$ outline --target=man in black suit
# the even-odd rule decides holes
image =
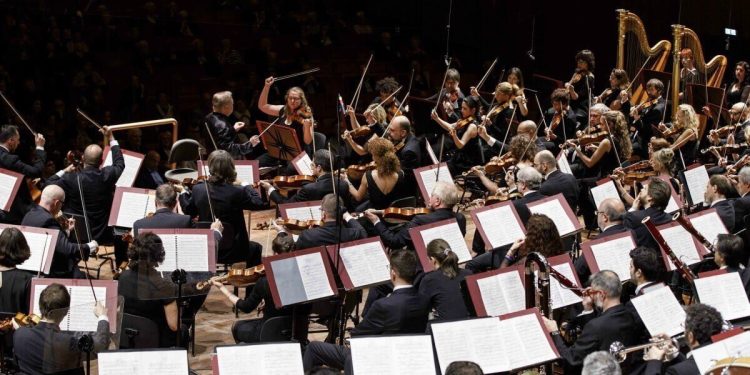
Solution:
[[[301,188],[293,197],[285,198],[267,181],[260,181],[260,184],[265,190],[268,195],[268,199],[278,204],[320,200],[328,194],[334,193],[333,180],[336,180],[336,186],[335,191],[340,195],[343,200],[347,210],[352,209],[351,202],[351,197],[348,188],[348,184],[344,181],[334,177],[331,171],[331,155],[329,151],[325,149],[319,149],[314,153],[312,169],[314,174],[317,178],[315,182],[309,183]]]
[[[397,150],[396,154],[400,161],[401,167],[407,176],[413,176],[412,170],[422,166],[421,157],[421,152],[419,140],[412,134],[412,127],[409,120],[406,116],[395,116],[391,121],[388,130],[389,135]]]
[[[20,136],[18,128],[13,125],[5,125],[0,130],[0,167],[22,174],[26,177],[31,179],[43,177],[42,176],[46,160],[46,154],[44,150],[45,140],[41,133],[37,133],[35,137],[35,159],[32,165],[27,164],[20,160],[18,155],[13,154],[20,143]],[[10,212],[2,218],[3,222],[15,223],[19,223],[28,210],[32,207],[33,201],[28,187],[26,183],[22,183],[12,204]]]
[[[546,196],[551,196],[562,193],[573,212],[576,212],[578,204],[579,186],[575,176],[563,172],[557,169],[557,161],[554,155],[550,151],[544,150],[536,154],[534,160],[534,167],[545,177],[538,192]]]
[[[151,150],[145,156],[144,160],[133,185],[135,187],[147,189],[155,189],[160,185],[166,182],[164,175],[159,171],[159,167],[161,160],[161,156],[157,151]]]
[[[597,220],[598,226],[601,232],[595,239],[601,239],[612,235],[621,233],[630,230],[623,225],[623,219],[625,215],[625,207],[621,200],[614,198],[607,198],[601,202],[597,212]],[[580,280],[588,280],[591,273],[584,257],[580,256],[574,262],[575,268]]]
[[[347,212],[342,215],[337,215],[337,209],[343,210],[343,203],[341,199],[338,199],[339,208],[337,208],[337,197],[333,194],[328,194],[323,198],[321,206],[323,226],[312,228],[302,231],[295,245],[296,249],[304,249],[324,245],[330,245],[362,239],[367,237],[367,233],[360,223]],[[342,226],[340,232],[338,223],[343,218]]]
[[[731,194],[732,190],[732,186],[730,181],[725,175],[713,175],[709,180],[704,196],[703,210],[712,208],[715,209],[722,222],[727,230],[732,230],[735,226],[735,211],[734,206],[731,202],[727,200],[727,195]]]
[[[686,340],[691,350],[695,349],[708,345],[712,343],[711,337],[716,334],[722,332],[723,320],[721,313],[714,308],[708,305],[698,303],[689,305],[685,307],[686,318],[684,323]],[[663,347],[656,346],[652,346],[644,356],[647,366],[646,374],[666,374],[671,375],[694,374],[700,373],[693,356],[689,354],[687,357],[681,354],[675,359],[667,363],[662,362],[668,350],[677,350],[671,344]],[[665,335],[659,335],[654,339],[670,339]]]
[[[750,212],[750,167],[744,167],[739,172],[737,176],[737,181],[735,185],[736,190],[740,197],[733,201],[733,205],[735,214],[735,225],[732,232],[736,233],[745,228],[745,224],[744,219]],[[747,236],[743,236],[744,239],[748,238]]]
[[[85,355],[79,348],[78,341],[86,332],[61,332],[59,324],[68,312],[70,305],[70,296],[66,288],[62,285],[54,283],[45,288],[41,293],[39,300],[39,305],[42,316],[42,321],[34,327],[20,327],[13,336],[15,355],[22,373],[33,375],[66,373],[84,374],[81,362]],[[107,349],[109,342],[109,324],[107,316],[107,308],[100,302],[94,306],[93,311],[99,320],[96,332],[92,334],[93,344],[93,354]]]
[[[629,255],[631,260],[630,265],[630,282],[624,285],[634,285],[636,290],[624,293],[621,297],[621,301],[632,315],[634,320],[634,326],[631,328],[636,331],[640,337],[639,342],[646,342],[649,338],[648,332],[640,316],[631,301],[631,299],[659,289],[665,285],[659,281],[665,273],[665,269],[660,251],[646,247],[640,246],[630,251]]]
[[[23,218],[21,225],[59,230],[52,263],[49,276],[61,278],[85,278],[76,265],[82,259],[88,259],[89,254],[97,252],[98,244],[95,240],[85,244],[79,244],[69,239],[71,228],[75,227],[75,219],[69,219],[65,229],[55,218],[59,213],[66,199],[65,192],[58,185],[49,185],[43,190],[39,205],[35,205]]]
[[[458,194],[455,185],[441,181],[436,183],[427,205],[433,211],[423,215],[417,215],[409,222],[395,229],[389,229],[372,210],[367,210],[364,215],[373,223],[375,230],[381,238],[385,246],[394,249],[399,249],[405,246],[413,249],[413,245],[408,229],[448,219],[455,218],[463,235],[466,233],[466,219],[462,213],[454,213],[452,209],[457,202],[458,198]]]
[[[650,217],[651,221],[657,225],[667,223],[672,221],[672,216],[664,212],[669,202],[671,191],[669,184],[657,177],[651,177],[648,181],[648,185],[644,186],[639,195],[634,199],[632,208],[625,216],[623,224],[628,228],[634,231],[637,244],[658,249],[658,245],[641,221],[646,217]]]
[[[374,303],[364,316],[363,320],[351,332],[351,337],[371,335],[417,333],[425,333],[429,309],[429,302],[425,297],[421,296],[412,284],[416,275],[417,259],[414,251],[404,250],[396,250],[391,253],[390,260],[390,277],[395,289],[388,297],[380,299]],[[352,367],[351,354],[349,348],[329,343],[311,342],[306,349],[303,359],[304,370],[308,371],[315,366],[322,365],[345,370],[346,374],[352,374]]]
[[[603,350],[608,351],[610,346],[613,342],[618,341],[628,347],[638,343],[638,334],[632,329],[634,322],[632,315],[620,302],[621,286],[619,277],[614,271],[604,270],[593,275],[590,281],[589,295],[583,299],[584,313],[593,313],[594,306],[602,310],[601,314],[586,323],[580,335],[572,346],[568,346],[561,337],[556,321],[543,317],[546,328],[551,334],[556,347],[568,368],[564,373],[578,373],[574,369],[579,369],[587,355],[595,351]],[[622,364],[626,367],[632,364],[630,360]]]
[[[654,78],[648,81],[646,85],[646,90],[648,97],[647,103],[654,103],[649,106],[635,106],[631,108],[630,114],[632,121],[631,133],[637,133],[638,135],[633,145],[633,151],[644,159],[648,159],[648,144],[653,135],[653,128],[656,128],[663,120],[667,105],[666,101],[662,96],[664,89],[664,83],[658,79]]]
[[[209,130],[211,138],[217,148],[229,152],[234,160],[243,159],[245,155],[252,153],[253,147],[260,143],[260,138],[256,135],[252,136],[249,142],[240,144],[236,143],[237,131],[241,130],[246,124],[242,122],[235,122],[236,119],[232,116],[234,109],[234,103],[231,91],[222,91],[214,94],[212,98],[212,112],[206,116],[205,121]]]

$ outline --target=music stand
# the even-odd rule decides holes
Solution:
[[[297,137],[295,129],[288,126],[276,124],[272,126],[267,122],[257,121],[258,129],[262,134],[261,139],[269,155],[277,159],[282,160],[289,161],[295,158],[302,150]],[[265,131],[270,125],[272,128]]]

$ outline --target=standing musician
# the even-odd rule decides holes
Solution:
[[[367,170],[358,188],[354,187],[349,181],[346,174],[342,174],[344,181],[348,182],[348,189],[354,201],[361,203],[355,210],[359,213],[369,208],[384,209],[390,206],[392,202],[411,195],[412,190],[408,189],[405,174],[401,169],[399,160],[396,155],[393,144],[385,138],[377,138],[368,142],[367,147],[376,165],[376,170]]]
[[[609,81],[610,87],[603,91],[602,94],[594,98],[594,103],[600,103],[604,104],[613,110],[618,110],[623,112],[623,114],[627,116],[630,112],[630,102],[627,98],[627,95],[623,96],[622,93],[624,91],[630,86],[630,82],[626,70],[614,68],[609,77]]]
[[[219,149],[229,152],[235,160],[242,159],[253,152],[253,148],[260,143],[260,138],[256,135],[252,136],[248,143],[236,143],[237,133],[247,125],[243,122],[235,122],[231,125],[235,119],[232,115],[234,111],[234,102],[231,91],[222,91],[214,94],[212,100],[212,113],[208,114],[205,118],[206,123],[210,131],[210,135]]]
[[[387,121],[391,121],[394,116],[401,115],[401,112],[398,108],[400,104],[396,98],[391,96],[399,87],[399,83],[392,77],[386,77],[376,82],[375,88],[379,96],[374,99],[371,105],[374,104],[378,104],[386,111]],[[382,128],[379,133],[382,133]]]
[[[456,149],[454,153],[447,163],[450,171],[453,176],[469,169],[473,166],[481,163],[481,155],[482,151],[478,142],[477,135],[477,119],[479,108],[479,101],[473,97],[468,97],[461,103],[461,119],[454,123],[449,123],[441,119],[435,110],[430,117],[435,121],[450,135]]]
[[[394,145],[398,159],[400,160],[401,166],[405,174],[409,176],[411,182],[413,180],[413,175],[412,170],[422,166],[420,143],[413,133],[411,124],[408,118],[404,116],[395,116],[391,121],[389,126],[387,135]]]
[[[633,150],[644,159],[648,157],[646,146],[652,137],[653,133],[652,127],[655,127],[663,120],[667,105],[666,100],[662,97],[664,90],[664,83],[659,80],[654,78],[649,80],[646,85],[646,92],[648,96],[648,100],[642,104],[632,107],[630,111],[630,115],[633,121],[631,131],[636,142]],[[630,100],[627,91],[621,91],[621,101]]]
[[[62,188],[56,185],[49,185],[44,188],[39,205],[35,205],[24,217],[20,225],[53,229],[60,231],[58,236],[50,272],[50,277],[67,278],[82,278],[86,276],[77,268],[78,261],[88,259],[89,254],[94,254],[98,247],[98,241],[94,240],[84,245],[70,240],[71,235],[74,240],[81,235],[72,233],[75,227],[75,219],[65,217],[61,212],[66,196]]]
[[[366,147],[367,143],[361,144],[351,135],[362,128],[357,119],[354,110],[351,106],[347,106],[346,112],[349,116],[352,127],[351,131],[345,131],[342,137],[346,141],[351,151],[348,159],[349,165],[354,164],[365,164],[371,161]],[[386,112],[384,108],[378,104],[371,104],[364,113],[367,123],[364,127],[370,128],[370,132],[366,139],[368,141],[376,138],[382,135],[385,129],[386,123]]]
[[[44,168],[46,160],[46,153],[44,149],[45,143],[45,138],[41,133],[37,133],[35,139],[35,159],[33,165],[27,164],[20,160],[19,156],[14,154],[20,143],[20,135],[17,127],[13,125],[5,125],[0,128],[0,167],[19,173],[30,179],[41,178]],[[9,223],[19,223],[33,203],[32,197],[29,188],[26,183],[22,183],[13,202],[9,213],[2,213],[1,221]]]
[[[564,89],[555,89],[551,95],[552,107],[547,111],[545,115],[547,127],[539,129],[546,148],[549,150],[557,150],[559,145],[566,141],[569,138],[575,137],[575,132],[579,124],[576,115],[569,105],[570,97],[569,91]]]
[[[588,114],[588,109],[590,105],[589,101],[594,90],[594,78],[593,71],[595,67],[595,60],[593,52],[589,50],[582,50],[576,54],[575,58],[576,64],[576,68],[571,80],[565,83],[565,87],[570,96],[570,105],[576,116],[577,122],[582,123],[586,120]]]
[[[675,123],[669,127],[663,123],[659,123],[658,127],[665,137],[674,139],[671,146],[672,150],[681,155],[682,163],[682,168],[685,168],[693,162],[696,156],[697,152],[699,137],[699,121],[696,113],[692,106],[688,104],[679,104]]]
[[[0,234],[0,283],[0,311],[13,312],[20,312],[28,314],[31,289],[31,281],[35,274],[28,271],[18,269],[17,266],[23,263],[30,258],[31,254],[29,246],[23,233],[17,228],[12,227],[4,230]]]
[[[745,61],[738,61],[735,65],[735,72],[734,79],[730,84],[726,92],[724,103],[745,103],[750,95],[750,64]]]
[[[258,107],[261,111],[271,116],[278,116],[282,124],[292,127],[295,131],[300,145],[310,156],[313,153],[312,146],[314,134],[314,121],[311,107],[308,104],[304,91],[299,87],[293,87],[287,90],[284,105],[274,105],[268,104],[268,96],[270,89],[274,82],[274,77],[268,77],[259,98]]]
[[[328,194],[322,199],[321,208],[323,226],[307,229],[302,231],[295,245],[296,249],[304,249],[326,245],[330,245],[362,239],[367,237],[367,233],[360,223],[356,220],[346,211],[339,215],[337,210],[345,209],[342,200],[333,194]],[[339,222],[341,222],[341,228],[339,228]]]
[[[699,74],[695,66],[695,62],[693,56],[693,51],[689,48],[683,48],[680,52],[680,62],[681,66],[680,73],[679,100],[682,103],[685,99],[684,92],[688,84],[694,84],[699,83],[700,79]]]

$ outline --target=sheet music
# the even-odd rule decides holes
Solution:
[[[143,160],[142,158],[128,154],[123,153],[125,167],[121,175],[116,182],[116,186],[132,187],[136,179]],[[112,165],[112,152],[110,148],[102,167],[104,167]]]
[[[632,299],[631,300],[638,313],[649,332],[653,336],[661,333],[665,333],[671,336],[678,335],[684,331],[682,324],[685,319],[685,313],[669,287],[664,286]]]
[[[710,243],[714,244],[716,243],[718,234],[729,234],[718,214],[714,211],[705,214],[688,218],[698,232],[706,238]]]
[[[0,172],[0,209],[6,206],[6,205],[13,197],[11,196],[13,192],[14,187],[18,179],[16,176],[8,175]]]
[[[601,184],[590,189],[595,205],[597,209],[601,206],[602,201],[609,198],[614,198],[620,200],[620,196],[614,183],[611,179],[606,182]]]
[[[557,158],[557,162],[558,168],[561,172],[573,175],[569,162],[565,156],[565,153],[561,153]]]
[[[557,357],[548,340],[545,331],[535,314],[528,314],[501,321],[500,327],[502,336],[506,338],[506,348],[505,352],[509,362],[509,370],[526,367],[535,364],[550,361],[556,359]]]
[[[293,163],[297,172],[303,175],[313,175],[312,165],[312,161],[307,153],[303,152],[301,157],[298,159],[293,161]]]
[[[603,242],[599,244],[591,245],[592,253],[600,270],[612,270],[617,274],[621,281],[630,280],[630,260],[629,252],[636,247],[631,236],[616,239],[609,241]]]
[[[471,255],[463,235],[457,222],[455,221],[450,223],[427,229],[421,230],[420,233],[426,247],[433,239],[443,239],[448,243],[451,249],[458,257],[460,263],[466,262],[472,259]]]
[[[98,323],[98,319],[94,313],[94,308],[96,303],[92,294],[90,286],[66,286],[70,295],[70,310],[60,323],[61,330],[68,331],[76,331],[93,332],[97,330]],[[44,285],[35,286],[33,297],[35,302],[33,313],[41,316],[39,305],[39,301],[42,291],[48,286]],[[107,295],[105,287],[94,287],[96,298],[106,306],[107,304]]]
[[[698,167],[684,171],[684,176],[690,198],[693,205],[696,205],[704,201],[704,194],[707,188],[707,185],[709,181],[709,177],[705,166],[703,165]]]
[[[556,200],[551,200],[549,201],[535,205],[527,205],[527,206],[531,213],[543,214],[550,218],[555,224],[561,237],[575,232],[576,228],[575,225],[568,216],[560,201]]]
[[[404,374],[417,375],[434,375],[436,372],[433,353],[431,336],[427,335],[409,336],[372,337],[350,338],[353,372],[358,375]]]
[[[165,257],[163,263],[156,269],[161,272],[171,272],[177,269],[183,269],[188,272],[209,272],[209,266],[208,251],[213,250],[208,248],[208,239],[206,235],[200,234],[158,234],[162,241],[165,252]]]
[[[21,264],[17,265],[18,269],[37,272],[42,268],[42,272],[44,266],[43,261],[47,255],[47,249],[51,239],[51,235],[41,233],[27,232],[24,231],[23,234],[29,246],[31,256]],[[3,231],[0,228],[0,233]]]
[[[148,212],[154,212],[156,211],[154,198],[149,194],[129,192],[123,192],[116,222],[116,226],[128,228],[132,228],[134,222],[145,217]]]
[[[237,175],[237,180],[243,183],[251,184],[255,184],[253,165],[236,165],[235,167]]]
[[[732,320],[745,317],[750,316],[750,304],[738,272],[732,272],[721,274],[695,280],[695,287],[701,302],[717,309],[725,320]]]
[[[515,271],[511,271],[476,280],[485,310],[488,316],[497,316],[523,310],[525,309],[525,290],[519,273]]]
[[[508,370],[510,363],[503,350],[509,345],[502,333],[500,320],[496,318],[484,318],[442,323],[432,324],[432,334],[441,371],[443,374],[449,364],[455,361],[471,361],[477,363],[482,369],[484,373],[494,373]]]
[[[422,198],[425,198],[427,201],[431,196],[433,191],[436,184],[436,182],[440,181],[446,182],[452,185],[454,184],[453,178],[451,176],[448,168],[444,164],[438,168],[434,168],[423,170],[419,172],[419,176],[423,183],[427,196]],[[437,176],[437,181],[436,180],[436,174]]]
[[[390,280],[390,275],[389,262],[380,242],[371,242],[354,246],[340,248],[339,253],[343,262],[348,275],[354,287],[364,286]]]
[[[321,220],[321,205],[316,206],[298,207],[292,208],[288,208],[285,210],[288,219],[301,220],[299,221],[316,220]]]
[[[715,343],[699,348],[692,350],[692,355],[701,374],[705,373],[713,366],[716,361],[726,358],[735,357],[746,357],[750,356],[750,332],[745,332],[738,335],[727,338]]]
[[[669,246],[680,260],[687,265],[691,265],[700,261],[701,257],[691,234],[685,230],[682,226],[677,225],[672,227],[664,229],[660,229],[659,231]],[[667,258],[670,272],[671,271],[676,269],[670,258]]]
[[[219,375],[243,375],[248,374],[249,369],[259,374],[300,375],[304,374],[300,345],[297,343],[280,343],[276,344],[244,345],[215,347],[218,361]]]
[[[670,214],[675,212],[679,210],[679,206],[677,202],[674,198],[674,197],[670,195],[669,201],[667,206],[665,210],[665,212],[670,213]]]
[[[517,218],[513,213],[513,209],[511,205],[503,206],[476,213],[476,218],[481,224],[490,246],[495,248],[510,244],[519,239],[525,238],[525,235]]]
[[[312,300],[333,295],[326,272],[321,253],[313,253],[295,257],[307,299]]]
[[[188,374],[188,367],[187,350],[148,350],[146,351],[118,351],[100,352],[98,355],[98,370],[100,375],[137,375],[148,374],[171,375],[183,375]]]
[[[551,293],[550,297],[552,301],[552,308],[556,309],[577,303],[582,302],[581,298],[567,288],[563,287],[560,283],[554,276],[550,276],[550,288]],[[576,282],[575,273],[568,262],[557,265],[551,267],[560,273],[569,280]],[[578,287],[582,287],[579,284]]]

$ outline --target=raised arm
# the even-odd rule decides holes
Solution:
[[[280,112],[284,105],[274,105],[268,104],[268,96],[270,88],[274,81],[274,77],[269,77],[265,80],[265,84],[259,98],[258,104],[258,108],[263,112],[269,115],[275,116],[279,116]]]

